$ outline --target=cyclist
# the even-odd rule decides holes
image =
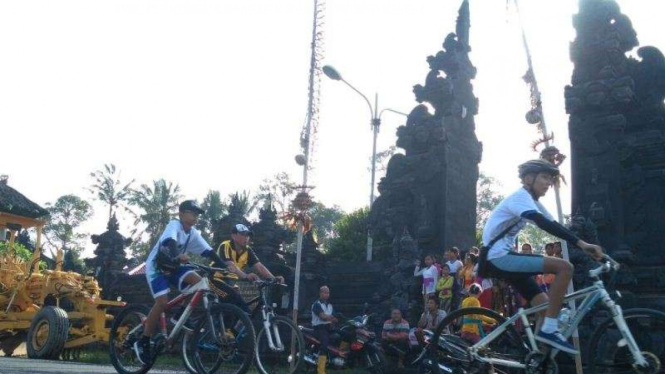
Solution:
[[[552,283],[549,292],[549,302],[540,331],[536,335],[537,340],[571,354],[579,354],[559,331],[557,318],[561,309],[565,292],[573,273],[573,265],[568,261],[554,257],[546,257],[539,255],[517,253],[513,248],[517,235],[527,223],[531,222],[550,234],[573,243],[597,260],[603,259],[602,247],[584,242],[563,226],[554,220],[538,200],[543,197],[559,175],[559,168],[548,161],[540,159],[528,161],[519,166],[518,171],[523,187],[503,200],[490,215],[483,231],[483,252],[481,256],[485,266],[484,277],[490,276],[507,280],[533,306],[548,302],[548,295],[542,291],[532,275],[547,273],[555,274],[555,279]]]
[[[223,266],[223,261],[194,227],[198,220],[198,216],[205,211],[193,200],[185,200],[179,206],[179,219],[171,220],[152,249],[146,261],[146,275],[149,287],[155,302],[147,317],[142,337],[134,343],[134,350],[140,362],[147,365],[153,358],[151,351],[151,338],[154,334],[157,323],[168,302],[168,294],[171,286],[176,286],[180,292],[186,287],[200,282],[201,278],[191,267],[179,265],[189,261],[188,252],[211,258],[217,266]]]
[[[280,276],[274,276],[260,261],[254,252],[249,246],[249,241],[253,233],[248,227],[243,224],[237,224],[232,228],[231,239],[221,243],[217,251],[218,255],[222,258],[227,269],[231,274],[224,277],[228,279],[239,279],[255,281],[260,277],[252,273],[245,273],[246,266],[250,267],[259,274],[262,279],[274,279],[284,284],[284,278]],[[249,314],[249,308],[240,295],[234,288],[227,284],[221,282],[214,284],[228,294],[228,297],[222,299],[228,302],[235,304]]]

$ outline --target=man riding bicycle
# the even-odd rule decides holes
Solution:
[[[559,174],[559,168],[548,161],[540,159],[526,162],[519,166],[519,174],[523,187],[503,200],[494,210],[488,219],[483,232],[483,252],[481,256],[485,269],[484,278],[489,276],[507,280],[520,294],[534,306],[548,302],[548,295],[541,290],[533,276],[544,273],[555,274],[555,279],[550,286],[549,295],[549,303],[541,329],[536,336],[537,340],[571,354],[578,354],[577,350],[564,338],[558,327],[558,315],[561,309],[565,292],[573,274],[573,264],[560,258],[518,253],[513,250],[516,237],[525,225],[530,222],[552,235],[573,243],[597,260],[602,259],[603,252],[600,246],[587,243],[576,236],[566,228],[554,220],[541,203],[538,201],[556,181]]]
[[[141,364],[147,364],[153,359],[151,351],[151,338],[154,334],[157,323],[168,302],[168,295],[171,286],[176,286],[180,292],[188,286],[198,283],[202,278],[191,267],[179,265],[189,261],[188,252],[211,258],[217,266],[223,266],[223,261],[194,227],[198,220],[199,215],[205,212],[194,200],[186,200],[179,205],[179,219],[171,220],[152,249],[146,261],[146,277],[155,302],[147,317],[142,337],[134,343],[134,350]]]
[[[248,227],[243,224],[237,224],[232,228],[231,239],[223,242],[219,246],[217,252],[219,256],[223,261],[230,273],[224,277],[231,280],[238,279],[253,281],[259,280],[259,276],[264,279],[275,279],[280,283],[284,283],[284,278],[280,276],[274,276],[260,261],[254,252],[249,246],[249,241],[253,233]],[[217,283],[214,285],[220,288],[229,296],[221,298],[225,301],[233,303],[249,314],[249,309],[246,303],[235,289],[226,283]],[[260,275],[245,273],[245,269],[249,266]]]

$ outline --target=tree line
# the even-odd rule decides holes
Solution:
[[[114,164],[107,164],[90,174],[90,185],[86,187],[87,197],[70,194],[61,196],[51,203],[45,205],[51,216],[44,230],[46,239],[45,246],[53,256],[55,249],[62,249],[65,254],[64,266],[66,270],[83,271],[84,265],[81,256],[90,235],[82,230],[83,224],[91,219],[95,213],[90,200],[100,202],[105,208],[102,214],[109,219],[115,214],[122,222],[130,222],[131,229],[123,235],[133,238],[127,256],[142,261],[169,221],[177,215],[178,205],[185,198],[178,183],[161,179],[138,185],[134,179],[125,179]],[[271,204],[280,217],[288,211],[297,192],[296,185],[287,173],[282,172],[266,179],[253,191],[239,191],[225,196],[218,190],[210,190],[198,201],[206,212],[199,219],[198,229],[208,242],[212,242],[214,224],[231,211],[239,212],[247,218],[260,207]],[[323,253],[339,260],[362,261],[365,255],[364,246],[369,214],[367,207],[347,213],[337,206],[328,206],[319,201],[314,201],[310,213]],[[478,182],[477,197],[477,240],[480,244],[482,229],[491,211],[504,197],[495,190],[499,186],[494,178],[481,174]],[[537,230],[527,230],[521,239],[537,246],[550,240]],[[292,245],[285,250],[294,250]]]

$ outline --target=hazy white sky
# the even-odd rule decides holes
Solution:
[[[299,170],[292,158],[299,152],[298,137],[305,116],[313,2],[305,0],[179,1],[53,1],[0,1],[0,123],[3,141],[0,174],[10,174],[10,184],[41,205],[69,192],[90,198],[84,187],[90,184],[89,173],[107,163],[115,163],[125,176],[143,183],[160,177],[179,183],[186,197],[200,198],[211,188],[227,193],[256,187],[262,179],[284,170],[300,180]],[[415,105],[411,86],[423,82],[429,68],[424,58],[439,51],[445,36],[452,31],[461,0],[328,0],[325,18],[325,63],[334,65],[348,81],[370,97],[379,92],[379,106],[409,112]],[[516,165],[537,155],[530,151],[530,143],[537,138],[536,130],[523,120],[528,106],[528,90],[521,77],[527,69],[514,13],[506,12],[505,0],[471,0],[471,58],[479,71],[473,87],[480,100],[480,114],[476,117],[477,133],[485,148],[480,169],[502,182],[501,192],[508,193],[517,188]],[[362,99],[341,82],[323,81],[320,124],[311,179],[316,199],[352,210],[368,203],[371,138],[368,108]],[[570,153],[562,88],[570,81],[572,66],[567,52],[574,35],[571,16],[578,11],[576,0],[521,0],[521,4],[549,124],[563,153]],[[665,48],[662,23],[654,14],[663,14],[665,3],[661,0],[620,0],[621,8],[632,20],[641,44]],[[385,113],[379,140],[379,151],[395,143],[395,129],[405,121],[401,116]],[[105,209],[96,205],[97,218],[85,228],[91,233],[105,230]],[[569,189],[563,187],[564,209],[569,210]],[[553,197],[544,202],[554,212]]]

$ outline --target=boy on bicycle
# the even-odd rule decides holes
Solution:
[[[144,328],[143,336],[134,345],[134,350],[139,360],[144,364],[149,363],[153,358],[151,351],[151,338],[154,334],[157,323],[168,302],[168,294],[171,286],[177,286],[179,291],[200,281],[201,277],[191,267],[179,265],[189,261],[188,252],[210,258],[219,266],[223,268],[223,261],[194,227],[198,220],[199,215],[205,212],[194,200],[186,200],[179,205],[179,219],[171,220],[152,249],[146,261],[146,277],[155,303],[147,317]]]
[[[538,200],[543,197],[559,175],[559,168],[548,161],[540,159],[528,161],[518,167],[519,174],[523,187],[503,200],[494,210],[488,219],[483,232],[483,242],[484,246],[480,261],[485,261],[485,275],[507,280],[522,296],[534,306],[549,302],[541,329],[536,336],[537,340],[563,351],[573,354],[579,354],[559,331],[557,318],[561,309],[565,292],[573,274],[573,264],[560,258],[518,253],[513,250],[516,237],[525,225],[530,222],[552,235],[573,243],[597,260],[603,259],[602,247],[584,242],[563,226],[554,220]],[[540,289],[533,276],[545,273],[555,274],[555,278],[550,287],[549,296]]]

